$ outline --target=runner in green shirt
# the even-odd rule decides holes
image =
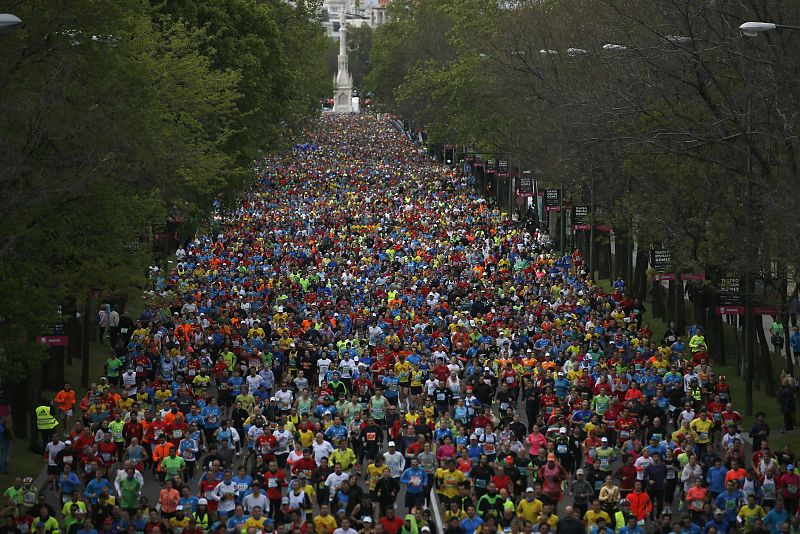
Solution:
[[[165,480],[171,480],[177,475],[181,475],[186,466],[185,460],[176,454],[177,450],[173,447],[170,451],[169,455],[162,460],[161,467],[162,470],[165,474]]]
[[[112,385],[118,385],[120,373],[120,369],[123,365],[123,362],[115,355],[108,358],[105,363],[106,369],[106,374],[109,380]]]
[[[128,510],[136,509],[139,505],[139,500],[142,486],[140,481],[135,476],[133,467],[126,468],[127,476],[119,482],[120,498],[121,507]]]
[[[601,393],[601,394],[594,397],[592,401],[591,407],[601,418],[608,407],[610,403],[610,399],[605,393]]]

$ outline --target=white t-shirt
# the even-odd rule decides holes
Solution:
[[[130,393],[135,395],[137,391],[136,384],[136,380],[137,376],[135,371],[133,369],[129,369],[122,374],[122,378],[123,384],[126,388],[130,388]]]
[[[283,390],[278,390],[275,394],[275,398],[279,401],[280,405],[283,410],[287,410],[290,409],[293,402],[293,392],[290,390],[281,389]]]
[[[317,360],[317,365],[319,370],[319,374],[320,378],[324,378],[325,375],[333,362],[329,358],[325,357],[324,358]]]
[[[290,445],[293,445],[293,437],[292,433],[285,429],[281,431],[277,430],[273,431],[273,436],[278,440],[278,446],[275,452],[277,454],[288,454],[290,450]]]
[[[401,453],[397,451],[393,454],[387,451],[383,455],[385,460],[385,464],[387,468],[389,468],[393,478],[397,478],[400,477],[405,468],[405,457]]]
[[[349,480],[350,475],[343,471],[340,475],[334,472],[330,473],[326,479],[325,485],[331,490],[332,494],[339,489],[343,481]]]
[[[260,493],[258,497],[251,493],[245,497],[242,501],[243,506],[248,514],[252,514],[252,510],[257,506],[261,507],[262,512],[266,513],[270,510],[270,505],[269,500],[264,493]]]
[[[263,381],[263,377],[257,374],[253,376],[249,375],[246,376],[246,382],[248,385],[248,389],[251,394],[257,391]]]
[[[60,441],[57,443],[53,443],[51,440],[46,447],[46,451],[48,455],[48,465],[53,466],[57,466],[56,459],[58,453],[66,447],[65,443]]]
[[[319,443],[315,440],[312,444],[313,449],[316,463],[320,465],[322,459],[330,456],[334,450],[333,446],[328,442],[323,440],[323,442]]]

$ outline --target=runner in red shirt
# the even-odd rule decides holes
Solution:
[[[630,416],[627,408],[624,408],[616,422],[615,427],[617,434],[618,443],[620,446],[624,444],[624,442],[632,438],[635,434],[638,428],[638,422]]]

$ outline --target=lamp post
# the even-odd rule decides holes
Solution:
[[[18,17],[12,14],[8,14],[0,13],[0,35],[4,34],[9,33],[15,30],[22,22]]]
[[[759,34],[774,31],[779,29],[800,30],[800,26],[778,24],[769,22],[759,22],[751,21],[749,22],[745,22],[739,26],[739,29],[744,36],[751,37],[757,37]]]
[[[753,350],[754,321],[753,312],[753,278],[751,270],[754,263],[752,256],[752,232],[750,221],[752,206],[753,187],[752,166],[753,149],[750,141],[752,133],[752,91],[744,75],[744,69],[742,69],[742,77],[747,86],[747,112],[746,133],[745,137],[748,147],[746,166],[745,211],[748,230],[747,245],[748,264],[744,274],[744,322],[743,326],[744,350],[745,411],[746,415],[751,415],[753,408],[753,396],[752,385],[754,374],[755,360]],[[738,27],[744,37],[756,37],[760,34],[782,29],[793,30],[800,30],[800,26],[785,25],[768,22],[751,22],[744,22]]]

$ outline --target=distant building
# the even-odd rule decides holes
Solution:
[[[321,7],[321,13],[322,23],[328,35],[333,38],[339,38],[340,14],[345,11],[347,24],[353,27],[359,27],[366,25],[375,28],[385,23],[387,19],[387,6],[390,0],[324,0]]]

